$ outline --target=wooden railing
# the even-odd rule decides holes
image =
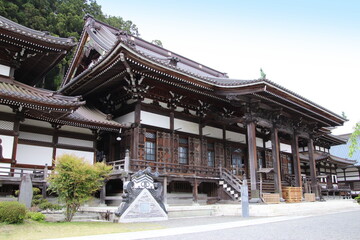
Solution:
[[[130,162],[131,169],[134,171],[143,170],[148,167],[151,167],[153,171],[157,171],[161,174],[182,174],[202,176],[217,177],[221,176],[218,168],[203,166],[199,166],[180,164],[160,162],[141,160],[136,160],[132,159]]]
[[[228,170],[225,168],[221,168],[220,175],[221,178],[235,190],[239,193],[241,193],[241,186],[243,182],[242,181],[242,180],[237,177]]]
[[[125,170],[125,159],[120,159],[122,160],[117,160],[105,163],[108,164],[106,165],[112,166],[113,170],[114,171],[118,171]]]
[[[48,170],[46,166],[45,167],[44,169],[25,168],[13,167],[8,167],[0,166],[0,178],[21,178],[26,174],[30,174],[32,180],[37,180],[41,181],[42,180],[46,180],[46,179],[48,175]]]
[[[285,181],[291,186],[295,186],[295,175],[291,174],[285,174],[284,177],[284,181]]]

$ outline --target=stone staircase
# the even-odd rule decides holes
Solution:
[[[225,169],[221,169],[220,178],[222,179],[219,181],[219,185],[223,186],[224,191],[235,201],[240,201],[241,199],[241,190],[242,180],[237,177],[236,175],[232,174],[229,170]]]

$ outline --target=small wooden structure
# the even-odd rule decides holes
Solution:
[[[300,187],[284,187],[282,190],[282,195],[285,201],[289,203],[301,202],[302,200],[302,188]]]

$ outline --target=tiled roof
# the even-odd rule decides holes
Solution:
[[[65,117],[64,120],[68,120],[85,124],[90,124],[96,126],[100,126],[112,128],[116,128],[118,129],[122,127],[122,124],[112,120],[111,117],[103,113],[97,109],[93,107],[89,106],[81,106],[75,111],[71,114]]]
[[[345,144],[334,146],[333,145],[330,149],[330,153],[333,155],[338,156],[342,158],[350,158],[349,153],[350,142],[346,141],[348,142]],[[351,158],[357,161],[356,165],[360,165],[360,150],[356,150]],[[348,135],[342,135],[338,137],[348,138],[347,139],[347,141],[350,135],[351,134],[346,134]],[[360,137],[359,136],[358,141],[360,141]]]
[[[34,109],[43,109],[41,110],[50,109],[48,110],[54,109],[59,110],[63,109],[66,112],[69,108],[74,109],[86,103],[84,101],[80,101],[80,97],[66,96],[60,95],[55,92],[43,89],[35,88],[19,82],[13,80],[9,78],[0,76],[0,102],[11,105],[11,101],[15,105],[22,105]]]
[[[112,120],[108,118],[106,114],[104,114],[95,108],[87,106],[80,106],[79,108],[72,112],[59,117],[53,114],[43,114],[39,115],[34,111],[30,111],[26,113],[27,116],[44,121],[57,124],[64,125],[68,125],[77,127],[86,128],[97,130],[112,131],[119,131],[119,129],[123,127],[123,125]]]
[[[0,17],[0,29],[4,29],[24,36],[45,42],[47,42],[53,44],[72,46],[74,46],[75,42],[73,38],[64,38],[52,36],[45,32],[39,31],[25,27],[25,26],[21,25],[1,16]]]
[[[314,154],[315,161],[318,161],[327,160],[334,163],[338,164],[342,166],[354,165],[356,162],[355,160],[351,160],[346,158],[339,157],[329,153],[317,151],[315,151]],[[300,151],[299,156],[301,160],[309,161],[309,153],[307,152],[301,152]]]

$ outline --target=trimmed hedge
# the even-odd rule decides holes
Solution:
[[[11,223],[9,224],[17,223],[21,223],[24,221],[26,213],[26,209],[25,205],[20,203],[16,201],[7,201],[5,202],[0,202],[0,222]]]

